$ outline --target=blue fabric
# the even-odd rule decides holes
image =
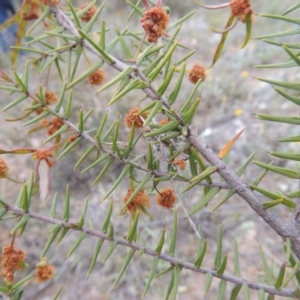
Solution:
[[[13,25],[0,31],[0,52],[5,52],[11,49],[9,47],[15,44],[18,28],[18,25]],[[4,23],[4,22],[12,16],[15,12],[14,8],[11,2],[11,0],[0,0],[0,24]]]

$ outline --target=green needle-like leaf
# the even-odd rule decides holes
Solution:
[[[90,75],[92,74],[96,71],[103,65],[103,61],[101,60],[97,61],[99,62],[93,64],[87,71],[82,74],[76,79],[69,84],[68,85],[66,88],[66,89],[70,89],[77,85],[84,80]]]
[[[235,285],[232,290],[230,296],[229,300],[236,300],[239,293],[242,287],[241,285]]]
[[[213,187],[215,188],[211,188],[209,191],[201,200],[191,211],[189,211],[188,215],[191,216],[198,212],[200,210],[208,204],[220,190],[220,188],[218,187]]]
[[[89,268],[87,277],[89,278],[94,268],[100,251],[104,241],[104,239],[99,239],[96,246],[93,256],[90,267]]]
[[[125,166],[118,178],[114,183],[114,185],[112,187],[103,198],[101,202],[102,202],[110,196],[115,190],[119,185],[121,182],[127,175],[131,168],[131,167],[127,165],[128,166]]]
[[[67,252],[66,258],[69,258],[74,252],[78,247],[87,235],[87,233],[85,232],[81,232],[80,236],[78,238],[75,242],[74,244],[68,253]]]
[[[165,228],[163,228],[162,231],[160,240],[158,245],[155,251],[156,251],[157,254],[160,254],[162,250],[164,244],[165,238]]]
[[[255,161],[253,163],[259,166],[268,170],[282,175],[293,179],[299,179],[299,172],[297,172],[291,169],[279,167],[263,163]]]
[[[173,272],[173,274],[167,289],[167,291],[164,299],[167,300],[168,300],[171,294],[174,284],[174,271]],[[172,271],[173,269],[174,270],[174,267],[172,267]]]
[[[60,224],[56,224],[51,230],[49,239],[48,240],[41,254],[40,258],[43,259],[41,258],[45,257],[45,255],[49,249],[57,235],[58,235],[59,232],[62,227],[62,225]]]
[[[108,229],[110,222],[110,220],[113,208],[113,201],[110,201],[110,203],[109,208],[104,221],[101,229],[103,233],[106,233]]]
[[[76,138],[73,142],[69,143],[66,147],[60,154],[57,158],[57,160],[61,159],[63,157],[68,153],[84,139],[81,137],[77,137],[79,138]]]
[[[185,76],[186,64],[186,62],[185,62],[181,65],[181,69],[180,72],[179,77],[174,88],[170,94],[168,98],[168,102],[171,104],[174,104],[176,100],[181,89],[182,84],[184,76]]]
[[[147,281],[147,282],[144,289],[143,293],[141,297],[141,299],[144,299],[151,285],[153,279],[159,262],[159,258],[155,257],[153,260],[152,264]]]
[[[115,159],[113,157],[109,157],[109,158],[104,166],[94,181],[93,184],[94,185],[99,181],[113,163]]]
[[[215,53],[212,64],[210,67],[211,68],[212,68],[219,58],[223,49],[223,48],[225,44],[226,39],[228,35],[229,31],[227,31],[222,34],[221,42],[220,40],[220,42]],[[225,29],[230,27],[234,21],[235,20],[235,16],[230,16],[225,27]]]
[[[245,40],[241,48],[243,49],[248,43],[250,39],[251,34],[252,22],[252,15],[253,14],[250,13],[246,14],[246,35]]]
[[[135,252],[135,250],[133,249],[131,249],[126,258],[119,274],[113,286],[113,289],[115,289],[119,282],[121,278],[129,264]]]
[[[289,207],[294,208],[295,206],[295,202],[281,195],[275,194],[261,188],[251,184],[249,186],[254,190],[266,196],[271,199],[275,200],[279,200],[283,199],[282,204],[283,204]]]
[[[223,275],[224,272],[226,268],[227,264],[228,255],[226,253],[220,265],[217,270],[217,274],[219,275]]]
[[[216,300],[221,300],[225,299],[225,295],[226,291],[227,281],[223,280],[220,280],[218,287],[218,292]]]
[[[20,236],[23,233],[24,229],[30,218],[28,215],[24,215],[11,231],[12,236],[13,235],[16,234],[19,229],[20,229]]]
[[[63,216],[64,221],[68,221],[70,216],[70,187],[68,184],[66,187],[65,202],[65,204]]]
[[[112,59],[110,55],[103,50],[103,49],[99,47],[93,39],[88,36],[85,32],[78,28],[78,30],[79,34],[89,42],[97,51],[103,58],[105,60],[110,64],[112,64],[114,63],[114,59]]]
[[[281,289],[281,288],[283,284],[284,276],[285,274],[286,264],[282,264],[280,268],[280,270],[277,278],[275,283],[275,287],[277,290]]]
[[[91,145],[92,146],[89,146],[87,150],[85,152],[80,158],[77,162],[74,167],[74,169],[75,171],[78,167],[89,155],[90,154],[94,151],[92,150],[95,150],[95,146]]]
[[[182,267],[178,264],[177,264],[174,269],[174,280],[172,292],[171,297],[172,300],[176,300],[177,298],[178,289],[180,276],[180,271],[181,273]]]
[[[199,268],[201,265],[205,255],[207,247],[207,239],[204,239],[202,245],[201,249],[198,254],[195,260],[194,265],[197,268]]]
[[[102,162],[108,159],[111,156],[107,153],[104,154],[99,158],[95,161],[89,166],[88,167],[81,171],[81,173],[83,173],[91,169]]]
[[[214,266],[217,270],[221,265],[222,257],[222,248],[223,236],[223,232],[222,225],[219,226],[219,227],[217,243],[217,250],[214,262]]]
[[[151,82],[156,78],[163,68],[172,55],[174,51],[178,45],[178,41],[176,41],[170,48],[167,53],[165,53],[163,58],[153,70],[148,76],[148,77]]]
[[[174,209],[174,219],[172,229],[173,229],[172,232],[170,244],[169,249],[169,254],[172,256],[176,255],[175,254],[176,246],[177,234],[178,220],[177,209]]]
[[[84,204],[83,208],[82,213],[77,224],[77,226],[80,230],[83,226],[86,218],[86,214],[88,205],[88,198],[86,198]]]
[[[263,249],[261,245],[259,245],[259,249],[262,261],[265,277],[266,280],[269,285],[272,285],[273,283],[273,279],[274,277],[270,268],[268,265],[266,257]]]
[[[238,243],[236,239],[234,241],[234,275],[238,277],[241,277],[240,268],[239,260]]]
[[[98,93],[105,90],[106,89],[118,82],[126,77],[128,77],[134,70],[134,68],[129,66],[126,68],[115,77],[109,82],[100,88],[97,92]]]
[[[109,246],[109,248],[106,253],[102,261],[103,265],[106,262],[113,252],[117,246],[119,244],[116,242],[111,242]]]
[[[244,300],[250,300],[250,291],[248,285],[244,284],[243,284],[242,288],[243,292]]]
[[[207,273],[205,277],[206,277],[205,284],[205,289],[204,287],[205,295],[207,295],[209,293],[211,286],[213,278],[213,275],[211,273]]]
[[[129,243],[130,243],[136,239],[137,233],[137,227],[139,219],[140,212],[141,211],[137,210],[134,216],[134,218],[132,226],[129,231],[127,239]]]

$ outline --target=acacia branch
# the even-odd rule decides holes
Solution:
[[[276,214],[269,210],[264,210],[258,198],[248,185],[244,182],[222,161],[219,158],[204,142],[197,133],[191,126],[188,126],[189,134],[187,139],[191,144],[212,166],[216,166],[218,172],[236,193],[244,199],[248,204],[273,230],[285,240],[287,237],[291,237],[293,250],[299,259],[300,257],[300,240],[298,237],[298,232],[291,224],[287,224]],[[165,107],[172,110],[174,116],[181,126],[186,126],[183,121],[181,115],[176,111],[173,108],[164,96],[160,96],[155,89],[147,79],[140,71],[137,66],[134,66],[134,70],[135,74],[129,74],[132,79],[139,78],[147,82],[149,87],[144,89],[145,94],[152,100],[159,100],[163,103]],[[60,25],[76,36],[81,36],[73,23],[58,6],[53,6],[49,5],[50,11],[57,20]],[[107,61],[87,40],[83,39],[82,44],[98,57],[102,59],[116,70],[122,71],[129,66],[111,55],[109,55],[113,62]]]
[[[182,261],[178,258],[163,253],[159,254],[152,249],[135,243],[129,243],[126,239],[114,236],[112,239],[108,237],[108,235],[98,230],[86,227],[79,228],[75,226],[71,223],[35,213],[33,212],[25,212],[20,208],[15,206],[5,205],[2,201],[1,205],[4,205],[4,209],[10,211],[19,216],[29,216],[30,218],[38,220],[42,222],[57,225],[61,225],[62,227],[77,231],[84,232],[92,236],[112,242],[113,240],[119,244],[137,251],[143,252],[143,253],[153,257],[156,257],[169,263],[174,266],[179,265],[183,268],[199,273],[206,274],[208,273],[215,277],[241,286],[246,285],[251,289],[258,290],[262,290],[272,295],[284,296],[286,297],[297,298],[296,294],[297,290],[283,288],[278,291],[275,287],[252,281],[251,281],[227,274],[219,275],[217,274],[216,270],[204,267],[197,268],[191,263]]]

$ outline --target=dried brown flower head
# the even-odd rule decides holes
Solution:
[[[45,160],[49,167],[52,167],[54,163],[55,162],[49,159],[53,157],[53,154],[51,150],[43,149],[37,149],[33,154],[32,158],[35,159],[41,160]]]
[[[147,115],[145,114],[138,115],[138,112],[141,110],[137,107],[133,107],[135,108],[131,108],[127,114],[126,113],[125,119],[125,123],[128,128],[131,128],[133,123],[134,127],[135,125],[135,128],[139,128],[143,127],[143,119],[146,119]]]
[[[22,269],[24,265],[24,261],[26,257],[26,252],[13,246],[12,248],[11,244],[3,247],[2,251],[1,264],[1,277],[3,277],[9,282],[13,282],[14,278],[14,271]]]
[[[50,264],[48,264],[48,262],[47,258],[44,257],[36,266],[36,272],[35,276],[38,283],[40,283],[46,281],[50,279],[54,276],[54,266]]]
[[[64,124],[64,123],[61,119],[57,117],[53,117],[51,124],[50,122],[51,126],[48,128],[47,133],[49,135],[51,135],[58,131]]]
[[[253,11],[252,11],[250,3],[250,0],[231,0],[230,4],[231,10],[231,15],[237,17],[241,22],[245,23],[246,21],[246,15],[250,13],[252,18]]]
[[[158,122],[159,125],[165,125],[169,123],[171,121],[167,118],[165,118]]]
[[[36,11],[32,11],[28,13],[23,12],[22,17],[23,20],[28,20],[26,21],[34,20],[39,18],[39,13]]]
[[[147,34],[148,42],[156,43],[159,37],[163,36],[167,36],[169,35],[165,31],[170,20],[169,16],[165,10],[163,10],[161,6],[157,6],[151,8],[146,11],[140,21],[142,26]]]
[[[88,78],[88,80],[91,85],[100,85],[105,82],[106,76],[104,70],[100,68],[101,69],[99,69],[95,72],[91,74]]]
[[[193,83],[195,84],[201,79],[203,82],[206,78],[206,68],[199,63],[195,63],[191,70],[189,74],[189,80]]]
[[[176,159],[171,163],[175,166],[178,166],[180,170],[185,170],[186,166],[186,161],[185,161],[181,159]]]
[[[8,172],[8,167],[6,163],[3,158],[0,157],[0,178],[5,178]]]
[[[131,202],[127,207],[131,214],[134,214],[140,206],[141,207],[150,207],[150,199],[148,195],[146,194],[145,194],[144,190],[140,190]],[[125,197],[124,198],[124,202],[125,204],[134,191],[133,189],[129,189]]]
[[[57,95],[54,92],[50,91],[46,91],[45,96],[45,103],[46,105],[50,105],[56,102],[58,99]]]
[[[95,6],[93,6],[81,16],[81,20],[85,22],[86,22],[90,21],[95,14],[97,10],[97,7]],[[86,7],[90,3],[88,3],[81,5],[80,8],[82,9]]]
[[[58,0],[43,0],[43,4],[48,6],[51,5],[57,5],[61,2]]]
[[[157,204],[161,206],[169,209],[173,207],[176,200],[176,195],[172,188],[171,187],[167,187],[163,189],[156,195],[156,200]]]
[[[38,10],[40,7],[40,0],[26,0],[26,4],[28,5],[30,13],[32,11],[38,11]]]

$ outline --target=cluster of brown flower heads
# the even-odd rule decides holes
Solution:
[[[7,282],[11,283],[12,282],[14,281],[14,272],[23,268],[25,261],[26,256],[26,252],[14,246],[8,245],[3,247],[2,251],[1,264],[1,277],[5,278]]]
[[[156,43],[158,39],[162,36],[168,36],[167,32],[166,34],[166,29],[170,19],[166,11],[161,8],[163,7],[159,6],[155,6],[148,9],[144,14],[140,21],[142,26],[144,29],[147,35],[148,42],[155,43]]]
[[[156,201],[158,205],[163,207],[169,209],[173,207],[176,200],[176,195],[175,193],[171,187],[167,187],[163,189],[156,195]],[[150,203],[150,199],[148,195],[143,191],[145,190],[140,190],[127,207],[127,210],[132,214],[133,214],[139,209],[143,207],[146,208],[151,206]],[[134,191],[133,189],[129,189],[125,197],[124,198],[124,203],[126,203],[133,193]]]

